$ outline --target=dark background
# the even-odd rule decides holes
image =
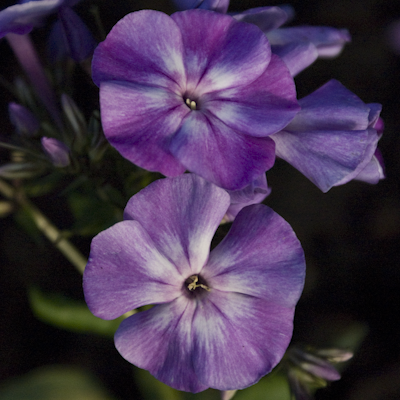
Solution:
[[[299,0],[290,2],[297,14],[291,25],[322,25],[349,29],[353,40],[336,60],[320,60],[296,77],[299,98],[307,95],[330,79],[335,78],[360,97],[365,103],[376,102],[383,104],[382,118],[385,122],[385,131],[379,145],[385,161],[387,178],[375,186],[354,181],[323,194],[298,172],[280,160],[266,176],[273,192],[265,202],[292,225],[303,245],[307,261],[307,280],[305,290],[297,309],[294,340],[321,346],[331,345],[337,336],[354,324],[365,336],[358,351],[343,374],[343,379],[316,393],[316,399],[374,400],[400,399],[400,191],[399,164],[400,142],[400,56],[389,45],[388,25],[400,18],[400,2],[396,0]],[[81,277],[67,261],[44,239],[36,243],[9,216],[0,220],[0,380],[21,375],[39,366],[59,363],[83,366],[100,378],[110,392],[120,399],[141,399],[133,379],[131,367],[116,351],[111,340],[95,336],[67,332],[42,323],[33,316],[28,304],[26,290],[29,285],[36,284],[45,290],[58,291],[73,298],[82,299]],[[75,10],[94,27],[91,15],[88,11],[90,4],[98,3],[107,31],[128,12],[148,7],[172,13],[172,6],[166,1],[115,1],[112,6],[105,1],[83,1]],[[71,221],[62,198],[54,195],[35,199],[35,203],[62,229],[68,227]],[[0,75],[11,80],[20,72],[6,41],[0,43]],[[13,100],[2,88],[0,136],[12,131],[6,112],[7,102]],[[276,1],[231,1],[230,12],[260,6],[282,4]],[[82,73],[82,94],[80,106],[85,107],[87,96],[95,96],[96,90]],[[86,256],[89,250],[90,240],[78,238],[75,242]],[[43,29],[33,33],[40,40],[48,33]],[[3,162],[7,157],[5,152],[0,152]]]

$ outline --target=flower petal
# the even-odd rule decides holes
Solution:
[[[300,296],[303,287],[305,275],[305,265],[304,254],[299,241],[289,224],[270,208],[264,205],[259,204],[246,207],[238,214],[228,234],[220,244],[211,252],[209,260],[201,274],[211,287],[226,292],[234,292],[260,299],[285,307],[294,307]]]
[[[266,197],[270,194],[271,190],[268,186],[266,177],[265,173],[255,179],[251,184],[240,190],[232,191],[228,191],[230,198],[231,203],[227,212],[224,218],[224,221],[229,222],[233,221],[241,209],[249,205],[261,203]]]
[[[224,390],[242,389],[255,383],[272,369],[281,359],[292,337],[294,307],[286,308],[271,302],[237,293],[222,292],[212,289],[208,296],[202,299],[201,306],[196,308],[193,320],[193,363],[195,372],[200,382],[215,389]]]
[[[206,111],[193,111],[185,118],[182,125],[171,142],[170,149],[175,156],[186,168],[221,187],[231,190],[241,189],[252,182],[255,178],[271,168],[274,162],[274,149],[273,142],[268,138],[259,138],[242,135],[226,125]]]
[[[361,131],[349,131],[321,130],[306,132],[289,132],[283,131],[273,136],[276,146],[276,152],[278,156],[288,162],[302,173],[325,193],[333,187],[346,183],[356,177],[368,163],[371,159],[376,148],[378,137],[375,130],[369,129]]]
[[[137,165],[151,171],[159,171],[167,176],[176,176],[183,173],[185,169],[169,150],[170,139],[180,125],[184,116],[190,111],[179,97],[165,89],[161,88],[139,85],[126,82],[107,81],[100,84],[100,98],[102,122],[105,135],[109,142],[126,158]]]
[[[299,101],[302,109],[285,129],[271,136],[276,144],[276,152],[277,156],[284,159],[301,172],[325,193],[333,186],[341,185],[355,178],[366,166],[372,158],[380,136],[374,128],[367,128],[374,123],[376,110],[372,110],[357,97],[337,81],[332,80],[310,95]]]
[[[228,126],[247,135],[259,137],[267,136],[284,128],[294,117],[300,108],[296,99],[296,92],[293,79],[289,71],[286,66],[278,56],[272,55],[270,63],[265,71],[257,80],[246,86],[241,86],[236,88],[218,91],[203,96],[202,100],[204,103],[203,107],[222,121]]]
[[[124,320],[115,334],[115,344],[117,349],[125,359],[141,368],[146,369],[158,379],[166,384],[179,390],[198,392],[209,388],[198,381],[193,369],[193,360],[198,356],[193,352],[192,333],[192,320],[196,303],[188,300],[184,295],[169,304],[156,306],[149,310],[134,315]]]
[[[245,85],[255,80],[263,73],[269,62],[271,54],[268,42],[262,32],[256,26],[239,22],[230,16],[210,11],[197,9],[174,13],[171,17],[181,29],[184,48],[184,61],[187,74],[187,97],[198,97],[207,92],[225,88]]]
[[[349,32],[345,29],[337,29],[329,27],[324,27],[300,26],[296,27],[280,28],[267,33],[267,36],[270,41],[271,45],[283,45],[295,42],[310,42],[314,44],[318,50],[319,57],[329,58],[337,56],[342,50],[345,44],[351,40]]]
[[[180,30],[172,19],[167,15],[161,12],[150,10],[142,10],[127,15],[116,24],[108,35],[105,41],[100,44],[95,51],[92,64],[94,82],[99,86],[102,81],[117,80],[170,88],[177,93],[180,87],[184,87],[186,79],[182,56],[182,39]]]
[[[56,11],[59,6],[63,4],[64,0],[43,0],[39,1],[32,1],[22,4],[16,4],[8,7],[0,11],[0,38],[9,33],[24,34],[29,33],[36,24],[44,17]]]
[[[376,149],[374,154],[372,158],[362,171],[353,179],[357,180],[372,184],[376,184],[381,180],[385,178],[384,166],[383,159],[379,150],[380,149]]]
[[[83,284],[85,299],[92,313],[97,316],[104,319],[113,319],[131,310],[144,305],[168,302],[181,295],[181,286],[182,280],[178,271],[172,263],[160,253],[143,227],[136,221],[124,221],[117,224],[97,235],[92,241],[89,261],[84,271]]]
[[[289,70],[292,76],[295,76],[313,63],[318,57],[318,51],[314,44],[310,42],[302,42],[298,43],[294,42],[286,45],[276,45],[272,46],[272,50],[274,54],[278,55],[285,63]]]
[[[277,28],[284,24],[288,19],[288,14],[281,7],[273,6],[267,7],[260,7],[249,9],[241,13],[233,15],[236,20],[253,24],[257,26],[265,33]]]
[[[154,182],[131,198],[126,207],[124,218],[138,220],[147,231],[161,253],[170,259],[185,279],[191,275],[199,272],[204,265],[208,257],[211,240],[229,205],[229,195],[223,190],[193,174],[186,174],[179,177],[159,180]]]
[[[321,87],[309,95],[299,100],[301,111],[297,114],[293,120],[284,130],[292,131],[325,130],[366,130],[370,123],[369,121],[370,107],[364,103],[361,99],[350,91],[339,82],[332,79]]]

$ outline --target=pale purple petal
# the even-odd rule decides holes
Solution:
[[[116,24],[108,35],[105,41],[99,44],[94,53],[92,65],[94,82],[99,86],[102,81],[115,80],[169,88],[178,93],[180,88],[184,87],[186,79],[182,56],[182,39],[181,32],[175,22],[166,14],[152,10],[142,10],[127,15]]]
[[[63,4],[64,0],[41,0],[39,1],[30,1],[23,4],[18,4],[10,6],[1,11],[0,12],[0,38],[9,33],[24,34],[29,33],[35,25],[36,25],[40,22],[42,18],[56,11],[59,6]]]
[[[199,272],[207,260],[212,238],[229,205],[229,195],[223,190],[193,174],[185,174],[179,177],[159,180],[148,186],[130,199],[125,210],[125,219],[133,219],[139,221],[149,234],[161,253],[170,259],[183,276],[183,280],[194,274]]]
[[[149,310],[133,315],[122,322],[115,335],[115,344],[117,349],[125,359],[141,368],[146,369],[158,379],[168,385],[180,390],[190,391],[195,393],[209,388],[198,380],[193,367],[193,360],[199,357],[193,351],[192,328],[193,313],[197,306],[196,302],[188,300],[184,295],[174,301],[168,304],[156,306]]]
[[[212,288],[210,293],[202,302],[201,307],[196,308],[192,324],[193,350],[193,366],[199,381],[210,387],[222,390],[242,389],[255,383],[263,376],[272,370],[281,359],[291,339],[293,327],[294,306],[287,308],[265,300],[237,293],[223,292]]]
[[[126,158],[137,165],[151,171],[158,171],[167,176],[176,176],[182,174],[185,170],[181,163],[172,155],[169,149],[170,140],[180,125],[184,116],[190,111],[179,96],[162,88],[139,85],[126,82],[107,81],[100,84],[100,99],[102,122],[105,135],[109,142]]]
[[[294,307],[300,296],[303,287],[305,275],[305,265],[304,254],[300,243],[292,229],[286,221],[267,206],[259,204],[246,207],[237,215],[228,234],[220,244],[211,252],[209,260],[201,273],[203,278],[214,288],[224,292],[235,292],[255,298],[264,300],[272,304],[289,308]]]
[[[242,135],[231,128],[212,115],[206,112],[192,111],[184,120],[182,125],[172,140],[170,147],[171,151],[188,170],[197,174],[221,187],[231,190],[241,189],[267,170],[271,168],[275,160],[274,143],[268,137],[260,138]]]
[[[288,14],[281,7],[273,6],[271,7],[260,7],[249,9],[243,12],[238,14],[234,14],[233,17],[239,21],[245,22],[253,24],[257,26],[265,33],[278,28],[285,23],[288,19]]]
[[[339,82],[335,80],[331,80],[309,95],[300,100],[301,111],[297,114],[293,120],[285,129],[292,132],[296,131],[325,130],[366,130],[370,124],[369,120],[370,116],[370,107],[361,101],[361,99],[346,88]]]
[[[66,167],[70,164],[70,159],[69,155],[70,149],[65,144],[54,138],[42,137],[41,142],[42,146],[44,150],[51,160],[54,166],[61,168]]]
[[[318,51],[314,44],[310,42],[295,42],[285,45],[276,45],[272,46],[272,52],[280,57],[284,61],[288,68],[292,76],[295,76],[313,63],[318,57]]]
[[[270,193],[271,191],[267,184],[266,174],[263,174],[258,177],[250,184],[244,188],[240,190],[232,191],[228,191],[230,198],[231,203],[227,212],[224,218],[224,221],[229,222],[233,221],[241,209],[249,205],[261,203]]]
[[[374,154],[372,158],[369,162],[354,179],[357,180],[372,184],[376,184],[381,180],[385,178],[384,165],[383,159],[379,149],[376,149]]]
[[[277,156],[284,159],[301,172],[325,193],[333,186],[337,186],[345,183],[357,176],[366,165],[372,157],[378,140],[375,130],[366,130],[327,130],[316,130],[307,132],[295,132],[283,131],[273,136],[276,146],[276,152]]]
[[[239,22],[230,16],[204,10],[197,9],[174,13],[171,17],[178,25],[181,31],[184,48],[184,60],[187,78],[186,96],[195,99],[207,92],[249,84],[260,76],[265,70],[268,65],[271,56],[270,47],[266,38],[258,28],[252,25]],[[212,29],[206,29],[211,25]]]
[[[144,228],[136,221],[123,221],[100,233],[92,241],[89,261],[84,271],[83,284],[85,299],[92,313],[97,316],[104,319],[113,319],[131,310],[144,305],[169,302],[181,295],[181,284],[182,280],[177,269],[164,255],[160,253]]]
[[[346,29],[338,29],[326,27],[300,26],[298,27],[292,27],[276,29],[267,33],[267,37],[272,45],[284,45],[295,42],[310,42],[314,44],[318,51],[319,57],[328,58],[337,56],[342,50],[345,44],[351,40],[349,33]]]
[[[251,136],[264,137],[272,134],[284,128],[294,117],[300,108],[296,99],[296,91],[293,79],[287,67],[278,56],[272,55],[270,64],[263,74],[250,85],[208,93],[202,97],[201,109],[205,109],[215,116],[232,129]]]
[[[369,126],[377,130],[378,134],[382,134],[384,129],[384,123],[382,119],[380,118],[380,114],[382,109],[382,105],[378,103],[368,103],[367,105],[370,109],[368,120],[369,120]]]

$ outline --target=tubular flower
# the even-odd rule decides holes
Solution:
[[[335,186],[344,184],[355,178],[369,182],[374,183],[383,178],[383,169],[375,154],[378,141],[381,137],[379,113],[382,107],[378,104],[366,104],[354,94],[337,81],[331,80],[314,92],[299,101],[302,109],[291,123],[282,131],[272,136],[275,142],[277,156],[288,162],[302,173],[324,192]]]
[[[93,60],[93,79],[100,88],[100,100],[103,128],[108,141],[126,158],[143,168],[172,177],[189,170],[222,187],[231,190],[244,188],[274,164],[274,143],[268,136],[284,128],[299,110],[293,80],[285,64],[277,56],[272,55],[268,41],[261,31],[255,26],[237,21],[230,16],[206,10],[195,9],[176,13],[170,17],[160,12],[145,10],[129,14],[116,24],[107,37],[96,49]]]
[[[131,198],[125,210],[124,220],[96,236],[92,241],[90,257],[84,273],[83,283],[86,302],[94,315],[104,319],[113,319],[132,309],[151,304],[155,307],[132,315],[123,321],[115,335],[115,345],[125,359],[141,368],[147,369],[159,380],[179,390],[198,392],[210,387],[222,390],[242,389],[256,382],[280,361],[289,343],[292,334],[294,309],[302,290],[305,272],[304,255],[300,244],[289,224],[265,205],[246,206],[237,216],[227,236],[209,253],[211,240],[230,203],[229,195],[222,189],[193,174],[186,174],[156,181]]]

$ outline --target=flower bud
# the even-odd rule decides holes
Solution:
[[[43,137],[41,140],[42,146],[46,153],[50,158],[54,166],[59,167],[66,167],[70,164],[69,149],[66,145],[58,140],[53,138]]]
[[[10,120],[15,127],[18,133],[25,136],[31,136],[35,135],[38,131],[40,127],[40,123],[34,114],[30,110],[23,106],[14,102],[10,102],[8,108]]]

